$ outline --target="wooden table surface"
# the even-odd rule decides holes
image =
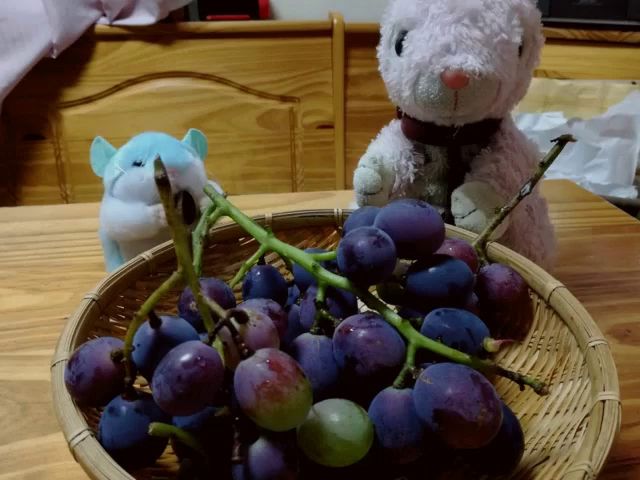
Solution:
[[[86,475],[72,459],[54,416],[50,398],[49,365],[56,341],[68,316],[76,307],[84,293],[92,289],[104,275],[101,251],[97,235],[98,204],[77,204],[35,207],[0,208],[0,480],[17,479],[87,479]],[[611,344],[619,373],[623,403],[622,430],[601,479],[640,480],[640,222],[593,195],[565,181],[545,181],[542,188],[550,203],[551,213],[559,238],[559,263],[554,273],[587,308]],[[234,203],[251,214],[302,209],[347,207],[352,197],[350,192],[253,195],[231,198]]]

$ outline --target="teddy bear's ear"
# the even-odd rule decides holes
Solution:
[[[114,147],[106,140],[102,137],[98,136],[93,141],[90,150],[90,161],[93,172],[99,177],[103,177],[106,168],[110,160],[117,153],[117,149]]]
[[[201,160],[203,160],[206,158],[208,151],[208,143],[206,137],[200,130],[194,129],[189,129],[182,142],[192,147],[198,154]]]

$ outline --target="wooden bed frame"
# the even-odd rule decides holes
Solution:
[[[191,127],[203,129],[210,143],[207,171],[233,194],[294,191],[313,191],[350,188],[352,171],[370,140],[395,115],[378,73],[375,50],[378,40],[377,24],[345,24],[340,14],[332,14],[327,21],[309,22],[262,21],[254,22],[161,24],[148,27],[126,28],[96,26],[55,60],[41,61],[5,100],[0,125],[0,205],[64,203],[99,201],[103,187],[89,167],[89,145],[97,134],[119,147],[136,132],[158,130],[180,137]],[[608,32],[582,32],[547,30],[548,40],[537,76],[541,78],[620,80],[640,80],[640,34]]]

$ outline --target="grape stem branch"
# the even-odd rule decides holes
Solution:
[[[202,295],[198,277],[192,263],[188,233],[182,220],[179,216],[174,206],[171,184],[167,171],[159,155],[154,161],[154,175],[155,181],[165,213],[168,225],[171,231],[174,243],[174,247],[178,263],[178,270],[182,272],[188,285],[192,290],[197,306],[205,327],[208,332],[214,329],[214,322],[210,311]]]
[[[317,280],[321,284],[351,292],[360,298],[366,306],[380,313],[385,320],[393,326],[404,336],[408,343],[416,348],[426,349],[451,361],[469,366],[488,374],[496,374],[508,378],[523,387],[529,385],[537,394],[544,395],[548,393],[546,385],[541,381],[513,372],[509,371],[490,361],[477,358],[451,348],[441,343],[423,336],[411,325],[410,321],[401,317],[384,303],[365,289],[361,289],[354,285],[346,278],[325,269],[309,254],[297,248],[282,241],[256,223],[211,187],[207,186],[204,191],[213,201],[221,213],[229,217],[265,247],[283,257],[287,257],[313,275]]]
[[[219,219],[222,215],[216,211],[215,205],[211,204],[201,216],[192,236],[193,264],[195,272],[198,277],[202,276],[202,264],[204,240],[209,230]]]
[[[576,141],[574,137],[570,135],[563,135],[551,141],[555,144],[539,164],[534,174],[522,187],[519,191],[507,204],[500,208],[489,224],[476,238],[472,244],[476,250],[482,264],[488,264],[487,249],[487,245],[491,237],[495,231],[507,217],[520,203],[524,198],[531,194],[538,183],[550,167],[568,144]]]
[[[200,441],[195,436],[184,430],[169,424],[158,422],[153,422],[149,424],[148,431],[149,435],[157,437],[170,438],[174,438],[181,443],[195,451],[206,459],[208,455],[206,450]]]
[[[233,279],[229,282],[229,286],[233,289],[238,283],[242,281],[248,272],[255,264],[259,262],[268,251],[268,249],[265,245],[261,244],[257,251],[245,262],[243,264]]]

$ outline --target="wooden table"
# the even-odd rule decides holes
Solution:
[[[87,479],[86,475],[72,459],[55,419],[50,398],[49,365],[55,343],[68,315],[73,311],[85,292],[91,289],[104,275],[101,251],[97,235],[97,203],[49,206],[4,208],[0,212],[0,480],[17,479]],[[543,186],[559,236],[559,263],[554,275],[567,286],[587,308],[611,343],[619,372],[623,403],[623,422],[622,431],[602,478],[637,480],[640,476],[640,296],[640,222],[593,195],[565,181],[546,181]],[[301,209],[347,207],[352,198],[350,191],[242,196],[231,199],[234,203],[251,214]]]

